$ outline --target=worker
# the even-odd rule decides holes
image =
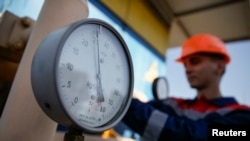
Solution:
[[[133,98],[129,109],[122,121],[134,131],[141,135],[144,141],[185,141],[208,140],[208,132],[210,125],[246,125],[250,126],[250,108],[249,106],[238,103],[234,97],[224,97],[220,90],[220,84],[222,77],[225,72],[227,63],[228,65],[231,59],[229,54],[223,41],[217,37],[211,34],[196,34],[185,41],[182,46],[181,56],[176,61],[181,63],[184,65],[186,76],[191,88],[193,88],[197,90],[196,96],[192,99],[186,99],[174,97],[170,97],[166,99],[158,101],[141,102],[139,99]]]

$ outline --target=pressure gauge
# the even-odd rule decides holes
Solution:
[[[110,24],[98,19],[84,19],[52,32],[42,41],[35,54],[33,59],[31,71],[31,79],[33,91],[36,99],[42,110],[51,118],[60,124],[70,127],[81,129],[86,133],[98,133],[113,127],[123,118],[131,102],[133,86],[133,67],[129,51],[125,42],[118,32]]]
[[[154,98],[156,99],[154,100],[162,100],[167,98],[169,94],[168,95],[169,91],[169,87],[167,79],[164,77],[160,77],[156,78],[153,82],[152,89]]]

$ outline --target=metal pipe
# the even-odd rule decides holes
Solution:
[[[84,18],[88,17],[88,6],[86,0],[45,0],[41,11],[32,31],[20,63],[17,70],[4,110],[0,119],[0,141],[30,141],[34,140],[39,141],[53,141],[57,125],[57,124],[45,115],[40,108],[37,103],[33,94],[31,86],[30,75],[31,63],[35,52],[39,44],[44,37],[50,32],[60,27]]]

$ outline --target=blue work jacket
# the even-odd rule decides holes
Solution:
[[[169,98],[165,100],[157,101],[152,101],[145,103],[141,102],[137,99],[133,99],[129,109],[127,113],[123,119],[123,122],[133,130],[141,135],[144,141],[206,141],[208,137],[208,127],[211,125],[239,125],[250,126],[250,108],[244,105],[240,105],[234,98],[228,97],[226,98],[218,98],[210,100],[203,98],[188,99],[174,98]]]

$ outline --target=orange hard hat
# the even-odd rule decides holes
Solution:
[[[225,45],[224,42],[217,37],[213,35],[209,34],[197,34],[186,40],[182,46],[181,56],[175,61],[179,62],[183,62],[183,59],[188,56],[193,54],[200,53],[204,53],[219,54],[223,56],[224,56],[226,63],[229,63],[231,59],[229,54],[228,53]]]

